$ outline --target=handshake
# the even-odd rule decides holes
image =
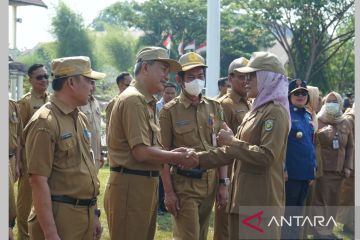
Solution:
[[[198,156],[195,151],[195,150],[190,148],[180,147],[181,148],[177,148],[170,151],[178,153],[175,162],[174,160],[174,164],[175,164],[180,168],[190,169],[198,166],[199,164],[199,160]]]

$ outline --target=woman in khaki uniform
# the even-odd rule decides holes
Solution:
[[[354,187],[355,165],[355,161],[354,163],[353,172],[352,170],[350,177],[344,180],[341,187],[340,198],[340,206],[345,206],[338,210],[337,220],[345,225],[343,227],[343,232],[353,234],[354,232],[354,217],[355,211],[353,207],[355,203],[354,204],[355,198]],[[344,116],[349,122],[351,126],[352,132],[355,138],[354,134],[355,128],[354,130],[355,118],[355,103],[353,103],[352,107],[345,110]],[[354,157],[355,160],[355,154]]]
[[[354,140],[352,130],[349,121],[343,117],[342,112],[343,101],[340,95],[335,92],[330,92],[324,99],[324,104],[318,114],[318,129],[315,135],[316,144],[319,146],[323,170],[323,175],[316,180],[311,205],[316,206],[323,206],[312,210],[316,216],[323,216],[327,219],[336,217],[336,207],[339,203],[340,191],[341,184],[344,178],[349,178],[353,169],[354,151]],[[329,224],[327,227],[321,226],[314,228],[314,237],[327,239],[337,237],[332,233],[333,225]]]
[[[235,159],[242,162],[233,170],[231,188],[229,226],[230,239],[280,239],[280,229],[273,225],[267,227],[270,214],[278,217],[282,214],[281,207],[285,204],[284,189],[284,175],[283,168],[289,128],[289,108],[287,96],[288,84],[284,68],[277,56],[266,52],[255,52],[246,67],[236,69],[235,71],[247,73],[246,84],[247,96],[254,99],[251,109],[246,115],[235,137],[229,127],[225,126],[226,130],[221,130],[218,136],[218,143],[224,147],[206,152],[198,153],[200,168],[211,168],[230,163]],[[264,211],[263,206],[275,206],[275,212]],[[256,226],[247,223],[246,219],[251,215]]]

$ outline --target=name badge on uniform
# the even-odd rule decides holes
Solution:
[[[175,124],[177,125],[181,125],[181,126],[190,124],[190,120],[178,120],[180,121],[176,121]]]
[[[60,140],[64,140],[72,137],[73,136],[71,132],[67,132],[63,134],[62,134],[60,138],[62,139]]]
[[[338,133],[336,133],[333,139],[332,144],[332,148],[335,150],[339,149],[340,145],[339,147],[339,140]]]

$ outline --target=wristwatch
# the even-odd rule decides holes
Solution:
[[[225,186],[229,186],[230,184],[230,179],[228,178],[222,178],[220,179],[219,180],[219,184],[224,184]]]

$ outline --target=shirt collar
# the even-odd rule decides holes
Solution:
[[[43,95],[40,95],[36,93],[32,88],[31,91],[31,95],[37,98],[46,98],[48,95],[49,94],[45,91]]]
[[[180,103],[181,103],[186,107],[184,108],[188,108],[191,104],[191,101],[183,92],[182,90],[179,97]],[[201,93],[200,98],[200,104],[205,103],[207,103],[207,101],[203,96]]]
[[[136,88],[144,97],[147,104],[148,104],[154,101],[156,104],[157,99],[146,90],[144,84],[138,81],[132,81],[130,86],[132,86]]]
[[[55,94],[50,97],[50,102],[52,102],[56,107],[60,109],[60,111],[64,113],[66,115],[75,111],[79,111],[76,109],[78,108],[74,109],[71,108],[57,97],[56,98]]]

